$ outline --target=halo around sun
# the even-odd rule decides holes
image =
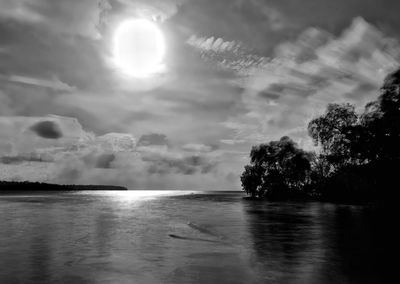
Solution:
[[[139,78],[148,77],[160,71],[162,67],[162,63],[165,52],[165,42],[163,34],[157,25],[150,21],[143,19],[131,19],[123,22],[119,25],[115,32],[113,42],[113,58],[116,65],[123,72],[128,75]]]

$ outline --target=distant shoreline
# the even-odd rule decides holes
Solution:
[[[33,182],[23,181],[25,182],[16,182],[0,181],[0,192],[23,191],[106,191],[104,190],[111,191],[125,191],[129,190],[125,187],[120,186],[104,185],[68,185],[47,183]]]

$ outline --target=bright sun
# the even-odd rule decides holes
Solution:
[[[113,44],[113,53],[114,61],[121,70],[128,75],[141,78],[148,77],[160,71],[165,51],[165,43],[163,35],[160,29],[152,22],[142,19],[131,19],[120,24],[115,32]]]

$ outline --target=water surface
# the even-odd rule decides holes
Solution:
[[[0,283],[220,283],[381,283],[387,275],[385,229],[381,219],[384,215],[379,208],[372,206],[354,206],[323,203],[299,203],[259,202],[243,200],[243,194],[238,192],[192,192],[150,191],[110,192],[93,192],[24,193],[0,195]]]

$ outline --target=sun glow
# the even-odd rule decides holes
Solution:
[[[120,24],[115,32],[113,44],[113,58],[116,65],[126,74],[134,77],[143,78],[150,76],[161,71],[163,58],[165,53],[165,43],[163,35],[161,31],[156,24],[150,21],[142,19],[131,19]]]

